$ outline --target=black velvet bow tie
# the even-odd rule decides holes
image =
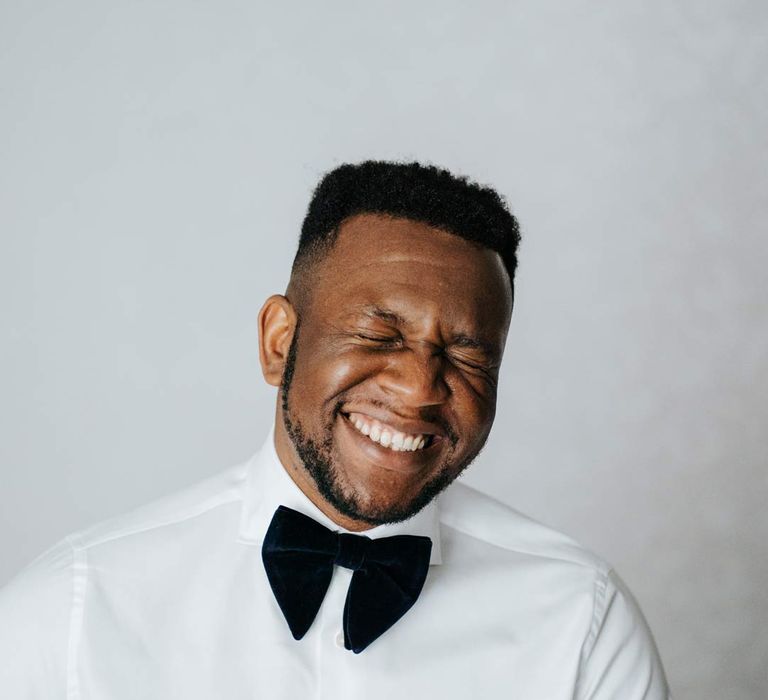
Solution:
[[[348,591],[343,614],[343,626],[346,649],[359,653],[400,619],[416,601],[424,584],[428,570],[432,543],[428,536],[402,535],[373,539],[366,536],[334,532],[307,516],[281,505],[277,508],[266,534],[262,550],[262,558],[272,590],[295,639],[301,639],[309,629],[320,607],[330,583],[335,564],[354,571]]]

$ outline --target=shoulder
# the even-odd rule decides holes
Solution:
[[[73,566],[75,561],[74,550],[70,538],[66,537],[35,558],[0,590],[0,619],[6,621],[16,616],[25,608],[41,611],[51,603],[66,600],[70,594]]]
[[[57,591],[65,589],[70,593],[78,568],[85,565],[90,551],[112,543],[117,544],[152,535],[162,536],[163,531],[172,528],[176,536],[185,526],[194,527],[195,522],[230,505],[236,505],[240,502],[247,463],[229,468],[175,492],[133,509],[125,513],[102,521],[68,535],[28,564],[0,592],[0,606],[10,598],[27,597],[31,598],[50,597]],[[0,613],[8,613],[1,606]]]
[[[440,498],[440,515],[441,525],[450,529],[460,538],[475,540],[505,551],[512,556],[517,555],[587,569],[602,578],[607,576],[610,566],[598,556],[568,536],[525,515],[505,504],[461,482],[455,482]]]
[[[102,586],[123,586],[143,575],[149,580],[149,590],[156,581],[155,574],[172,565],[186,566],[208,541],[212,543],[224,532],[236,537],[239,508],[247,463],[232,467],[165,497],[67,536],[32,561],[0,590],[0,658],[14,660],[13,664],[0,664],[0,686],[13,697],[54,697],[64,687],[71,650],[76,647],[87,598],[94,579],[98,577]]]
[[[599,591],[596,601],[592,625],[582,647],[576,697],[592,700],[617,697],[642,700],[669,700],[670,692],[664,669],[652,633],[638,604],[630,590],[616,572],[611,570]]]
[[[59,694],[65,682],[67,653],[70,641],[70,623],[74,594],[75,551],[69,538],[65,538],[40,555],[0,589],[0,658],[13,663],[0,663],[0,685],[8,697],[53,697]]]
[[[199,564],[202,552],[223,551],[227,542],[234,543],[237,538],[247,466],[247,462],[226,469],[175,492],[71,534],[68,539],[72,546],[75,563],[86,580],[88,589],[110,591],[130,585],[136,594],[142,585],[148,590],[164,591],[180,578],[191,574]]]
[[[166,496],[157,499],[120,515],[100,522],[70,535],[69,539],[76,550],[91,550],[110,543],[135,538],[144,539],[153,535],[162,536],[164,531],[172,529],[176,535],[185,528],[194,528],[197,521],[218,515],[221,511],[234,510],[241,500],[247,467],[246,462],[231,467]]]
[[[555,628],[563,630],[576,621],[580,631],[578,698],[668,698],[665,675],[652,636],[634,596],[609,564],[571,538],[458,481],[440,497],[441,540],[448,565],[460,569],[463,577],[472,576],[473,591],[488,591],[489,596],[502,591],[516,591],[519,595],[496,595],[497,611],[503,618],[505,609],[521,616],[517,601],[524,600],[526,614],[538,610],[538,627],[546,627],[545,621],[555,621]]]
[[[235,505],[228,515],[230,520],[237,517],[245,473],[246,463],[227,469],[171,494],[68,535],[28,564],[0,592],[0,615],[7,615],[10,607],[18,608],[23,599],[40,601],[64,598],[64,592],[71,598],[73,585],[77,583],[79,573],[87,566],[91,552],[130,548],[137,539],[143,544],[162,539],[170,529],[174,538],[182,537],[185,529],[194,528],[199,521],[225,510],[226,505]],[[142,551],[149,552],[151,547]]]

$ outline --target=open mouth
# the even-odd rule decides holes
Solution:
[[[407,433],[400,431],[389,425],[362,413],[352,412],[343,415],[355,430],[376,444],[396,452],[414,452],[426,449],[434,443],[436,436],[428,433]]]

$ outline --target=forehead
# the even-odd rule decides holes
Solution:
[[[371,303],[390,308],[406,319],[422,319],[437,317],[444,323],[470,324],[477,329],[505,331],[511,311],[511,292],[506,271],[499,254],[421,222],[375,214],[360,214],[345,221],[331,250],[318,266],[313,298],[325,308],[332,301],[336,311],[351,311]]]

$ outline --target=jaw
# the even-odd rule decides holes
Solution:
[[[297,446],[285,423],[286,416],[278,405],[276,420],[275,442],[280,459],[296,484],[317,507],[341,527],[351,531],[362,531],[387,522],[402,521],[412,516],[458,475],[460,468],[452,469],[457,473],[447,474],[446,467],[453,452],[453,445],[446,439],[419,452],[396,452],[377,444],[358,432],[340,410],[334,411],[329,434],[326,429],[322,431],[319,440],[302,435],[304,442],[314,442],[315,448],[332,443],[330,451],[323,450],[320,456],[329,463],[325,481],[332,485],[341,502],[325,496],[317,478],[298,452]],[[294,424],[292,428],[301,429],[300,424]],[[322,439],[323,432],[330,440]],[[344,502],[353,508],[344,508]]]

